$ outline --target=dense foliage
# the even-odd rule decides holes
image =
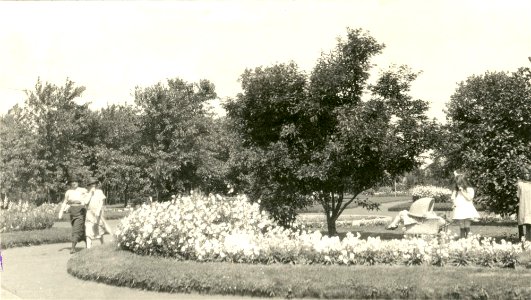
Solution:
[[[330,234],[336,234],[335,222],[346,207],[355,200],[357,195],[386,179],[412,170],[419,165],[418,156],[429,149],[436,125],[426,117],[427,102],[412,99],[408,94],[412,82],[417,75],[406,67],[400,67],[382,72],[375,84],[368,85],[371,58],[380,53],[384,46],[360,30],[349,30],[345,41],[340,39],[334,50],[322,54],[310,75],[303,74],[294,63],[280,64],[245,71],[241,77],[243,92],[227,104],[228,115],[242,140],[239,171],[249,175],[248,192],[252,199],[261,199],[263,207],[267,209],[275,219],[286,225],[293,221],[297,210],[314,202],[321,203],[326,213]],[[376,206],[360,200],[361,205],[371,208]],[[346,192],[353,196],[346,199]]]
[[[531,70],[527,68],[522,68],[513,73],[498,72],[488,72],[482,75],[469,77],[466,81],[460,84],[448,105],[447,124],[447,132],[445,141],[439,150],[447,159],[447,169],[464,169],[474,184],[477,192],[476,200],[493,212],[507,214],[511,214],[517,212],[516,180],[523,175],[522,166],[531,163]]]
[[[77,177],[81,182],[89,176],[97,177],[102,183],[102,188],[111,202],[145,201],[150,195],[156,200],[168,200],[170,195],[195,189],[220,192],[226,189],[225,174],[227,169],[225,162],[229,159],[227,136],[222,120],[213,118],[207,107],[207,102],[216,97],[213,84],[205,80],[195,83],[189,83],[177,78],[145,88],[138,87],[135,94],[135,105],[112,105],[96,111],[88,110],[88,104],[78,104],[78,99],[86,88],[77,86],[68,79],[63,87],[38,81],[34,90],[28,92],[24,105],[16,106],[5,115],[0,117],[0,145],[2,152],[0,163],[0,186],[10,199],[24,199],[37,204],[44,202],[59,202],[64,194],[68,177]]]

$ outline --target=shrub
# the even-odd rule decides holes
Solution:
[[[414,201],[420,198],[428,197],[433,198],[436,203],[441,203],[450,202],[451,190],[442,187],[432,186],[414,186],[410,191]]]
[[[0,209],[0,233],[14,231],[19,231],[36,230],[50,228],[52,227],[56,218],[58,207],[56,204],[43,204],[40,206],[36,206],[27,202],[17,201],[19,202],[10,202],[2,204],[3,209]]]
[[[345,238],[323,236],[319,231],[309,233],[303,230],[288,230],[274,224],[268,216],[260,211],[257,204],[251,204],[243,197],[230,201],[221,197],[194,196],[179,199],[176,203],[155,203],[150,206],[145,205],[133,212],[122,221],[117,232],[117,241],[120,248],[139,254],[163,256],[202,261],[222,261],[248,263],[334,264],[341,265],[391,264],[414,265],[441,265],[448,264],[508,267],[514,267],[521,251],[530,251],[529,243],[521,244],[502,241],[498,243],[488,238],[481,239],[477,234],[469,238],[456,241],[453,236],[444,235],[438,238],[408,238],[400,240],[383,241],[378,238],[361,239],[359,234],[347,233]]]

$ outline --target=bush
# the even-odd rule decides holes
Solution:
[[[414,201],[421,198],[427,197],[434,198],[435,203],[443,203],[450,202],[451,193],[452,193],[450,189],[434,186],[415,186],[410,190],[413,200]]]
[[[58,210],[58,206],[55,204],[43,204],[40,206],[36,206],[27,202],[18,201],[20,202],[9,202],[2,205],[3,209],[0,209],[0,233],[14,231],[21,231],[36,230],[50,228],[53,226]]]
[[[146,205],[132,213],[122,221],[117,232],[118,246],[122,249],[145,255],[155,255],[202,261],[221,261],[249,263],[335,264],[340,265],[391,264],[414,265],[443,265],[448,263],[473,265],[506,267],[515,265],[518,256],[523,250],[528,251],[531,245],[502,241],[498,243],[490,238],[481,238],[476,234],[467,239],[455,241],[452,236],[444,235],[439,238],[410,238],[399,240],[382,241],[378,238],[360,239],[360,234],[347,233],[344,238],[323,236],[319,231],[309,233],[303,230],[288,230],[274,224],[265,213],[260,212],[257,204],[251,205],[244,197],[231,201],[218,197],[191,196],[180,199],[175,203],[156,203],[150,206]]]

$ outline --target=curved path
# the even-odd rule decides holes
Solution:
[[[1,289],[0,299],[127,299],[258,299],[251,297],[221,296],[191,294],[176,294],[153,292],[123,287],[119,287],[78,279],[67,273],[67,262],[70,258],[69,249],[70,243],[62,243],[37,246],[6,249],[1,252],[3,263],[3,271],[0,271]],[[382,204],[380,211],[368,211],[359,207],[345,212],[345,214],[367,215],[393,215],[397,213],[387,211],[388,207],[397,203]],[[68,222],[57,222],[55,227],[70,227]],[[115,220],[110,220],[110,225],[114,227],[119,223]],[[85,243],[79,243],[78,250],[82,251]]]
[[[124,287],[118,287],[95,282],[78,279],[67,273],[67,263],[71,255],[69,251],[70,243],[54,244],[6,249],[1,252],[3,263],[3,271],[0,271],[1,291],[0,300],[11,299],[129,299],[216,299],[258,299],[249,297],[226,296],[191,294],[175,294],[146,291]],[[57,222],[54,227],[70,227],[68,222]],[[115,227],[119,222],[115,220],[109,220],[110,226]],[[78,251],[83,251],[84,243],[78,243]]]

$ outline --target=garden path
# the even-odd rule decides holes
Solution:
[[[7,249],[2,251],[3,269],[0,273],[1,288],[0,299],[127,299],[257,299],[249,297],[219,296],[192,294],[174,294],[145,291],[123,287],[118,287],[90,281],[80,280],[68,274],[66,268],[69,257],[69,243],[55,244]],[[387,211],[387,208],[398,203],[396,202],[382,204],[379,211],[368,211],[362,208],[347,209],[343,214],[356,215],[374,215],[393,216],[397,213]],[[54,227],[69,227],[69,222],[57,222]],[[110,225],[115,228],[119,220],[109,220]],[[80,243],[80,247],[84,247],[84,243]]]
[[[69,251],[70,243],[62,243],[28,247],[22,247],[3,250],[1,254],[3,261],[3,271],[0,271],[1,290],[0,299],[4,300],[9,299],[129,299],[221,299],[225,300],[234,299],[257,299],[252,297],[219,296],[192,294],[179,294],[161,293],[108,285],[96,282],[80,280],[67,273],[67,263],[70,257]],[[65,222],[59,222],[54,226],[59,227],[70,226]],[[118,220],[109,220],[110,225],[114,227],[118,224]],[[84,247],[84,243],[79,243],[78,250]]]

